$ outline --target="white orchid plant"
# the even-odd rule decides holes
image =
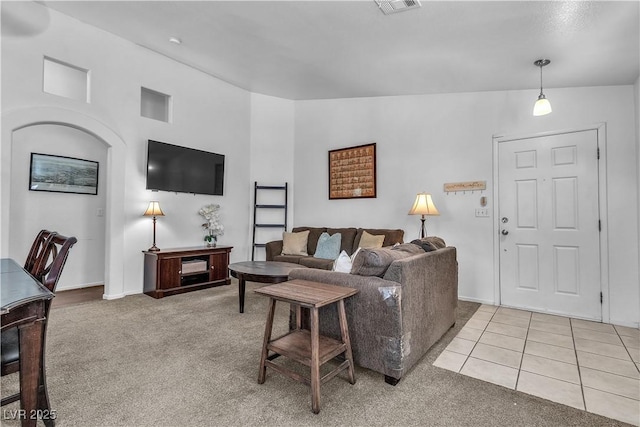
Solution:
[[[204,240],[209,243],[211,243],[217,240],[217,236],[224,235],[224,226],[220,222],[219,213],[220,209],[220,205],[216,204],[210,204],[202,207],[198,212],[206,221],[206,222],[202,224],[203,229],[208,233],[204,236]]]

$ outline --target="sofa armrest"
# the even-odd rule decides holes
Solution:
[[[403,360],[403,369],[408,369],[420,360],[433,344],[439,340],[456,322],[456,311],[458,299],[458,274],[457,251],[455,247],[448,247],[438,250],[395,261],[391,265],[383,277],[388,280],[402,282],[402,310],[403,334],[407,339],[406,348],[410,349]]]
[[[301,279],[358,289],[359,293],[345,300],[345,306],[354,361],[360,366],[398,378],[397,367],[402,358],[402,328],[401,299],[402,289],[400,284],[374,276],[360,276],[337,272],[312,269],[292,269],[289,279]],[[339,339],[340,333],[336,304],[320,308],[320,330],[322,334]]]
[[[283,243],[282,239],[277,241],[273,241],[266,243],[265,247],[266,251],[266,261],[273,261],[275,256],[280,255],[282,252],[283,247]]]

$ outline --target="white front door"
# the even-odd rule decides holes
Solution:
[[[500,244],[500,296],[502,305],[596,320],[602,320],[600,270],[598,159],[598,134],[596,130],[581,131],[498,142],[498,153]]]

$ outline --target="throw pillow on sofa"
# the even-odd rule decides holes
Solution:
[[[431,243],[420,239],[416,239],[409,242],[416,245],[422,248],[425,252],[430,252],[438,249]]]
[[[446,244],[442,238],[435,236],[429,236],[427,237],[414,240],[410,242],[419,246],[427,252],[433,251],[439,249],[446,247]]]
[[[365,249],[378,248],[382,248],[385,237],[384,235],[373,235],[363,230],[363,232],[359,243],[359,247]]]
[[[313,256],[316,258],[335,260],[339,256],[340,252],[341,242],[341,233],[336,233],[330,236],[328,232],[323,232],[319,237],[317,246],[316,251]]]
[[[429,236],[422,239],[428,242],[437,249],[441,249],[446,247],[446,243],[445,242],[442,238],[435,236]]]
[[[346,273],[351,273],[353,261],[361,249],[359,247],[350,257],[347,252],[343,250],[339,255],[337,259],[335,260],[334,265],[332,270],[334,271]]]
[[[424,254],[423,249],[415,244],[407,243],[409,244],[400,244],[391,248],[361,249],[353,261],[351,274],[363,276],[374,276],[383,277],[389,267],[393,261],[409,257],[418,254]]]
[[[295,255],[308,256],[307,248],[309,232],[308,230],[306,231],[297,232],[293,233],[285,232],[283,234],[283,244],[282,255]]]

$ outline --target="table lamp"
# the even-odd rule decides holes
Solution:
[[[424,238],[426,236],[425,215],[440,215],[432,200],[431,194],[427,193],[418,193],[415,201],[413,206],[408,214],[411,215],[421,215],[421,238]]]
[[[159,201],[151,201],[147,209],[142,216],[153,216],[153,246],[147,250],[149,251],[156,252],[161,250],[156,246],[156,216],[165,216],[159,205]]]

